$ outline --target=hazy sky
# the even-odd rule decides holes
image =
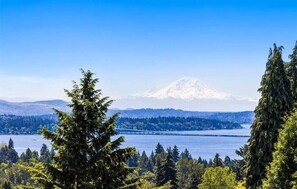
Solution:
[[[86,0],[0,0],[0,98],[9,98],[22,97],[36,99],[47,99],[64,98],[63,88],[71,88],[71,80],[78,80],[80,76],[79,68],[89,69],[97,74],[100,79],[100,86],[106,94],[114,98],[142,92],[155,88],[163,87],[173,81],[185,76],[197,77],[214,88],[235,95],[254,98],[258,96],[257,90],[264,70],[269,48],[275,43],[285,46],[284,59],[286,60],[297,38],[297,2],[282,0],[277,1],[269,0],[240,0],[227,1],[201,0],[194,1],[186,0]]]

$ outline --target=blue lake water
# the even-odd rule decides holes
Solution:
[[[148,155],[154,150],[157,143],[159,142],[166,148],[172,146],[177,145],[180,151],[182,151],[186,148],[189,150],[193,158],[198,158],[200,155],[203,159],[207,159],[213,158],[216,153],[219,153],[221,157],[228,156],[232,158],[240,158],[235,154],[235,150],[243,146],[247,141],[249,137],[230,137],[226,136],[222,137],[218,136],[191,136],[149,135],[128,135],[124,134],[125,140],[126,140],[123,146],[134,146],[139,152],[145,151]],[[19,154],[23,152],[28,148],[39,151],[43,143],[50,145],[49,141],[44,139],[41,135],[0,135],[0,143],[7,143],[10,137],[14,141],[14,145],[16,150]],[[227,135],[246,135],[244,136],[250,135],[249,125],[244,125],[244,129],[224,130],[193,131],[180,131],[176,133],[191,134],[204,134]]]

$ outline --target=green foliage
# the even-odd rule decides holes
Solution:
[[[264,180],[263,184],[263,188],[268,189],[287,189],[297,187],[296,182],[297,178],[293,176],[297,174],[297,112],[294,112],[287,120],[283,127],[280,131],[278,141],[275,146],[276,150],[273,154],[273,160],[267,170],[267,179]]]
[[[289,55],[290,61],[288,65],[287,66],[287,74],[290,81],[291,87],[293,97],[295,104],[297,101],[297,42],[296,40],[295,46],[291,55]]]
[[[171,188],[173,189],[177,188],[177,177],[176,173],[177,173],[174,161],[173,162],[172,152],[169,150],[168,150],[165,161],[163,163],[160,167],[160,172],[162,175],[160,181],[158,182],[158,186],[161,186],[170,181],[171,185],[172,185]]]
[[[17,152],[15,151],[13,142],[10,138],[9,143],[8,147],[7,145],[2,145],[0,148],[0,163],[15,163],[17,162],[19,157],[18,156]]]
[[[2,189],[13,189],[13,187],[10,181],[5,180],[1,182],[3,183],[0,185]]]
[[[48,129],[53,130],[53,127],[57,122],[56,116],[51,115],[43,116],[26,116],[6,115],[0,115],[0,123],[1,127],[0,130],[0,134],[40,134],[39,130],[43,127],[47,128]]]
[[[188,189],[196,189],[198,184],[202,183],[201,182],[201,179],[204,172],[204,166],[201,164],[200,164],[198,160],[190,160],[186,158],[180,158],[177,164],[177,176],[178,184],[179,188]]]
[[[222,129],[229,129],[242,128],[238,123],[216,120],[200,118],[190,117],[167,117],[145,118],[136,118],[118,117],[116,120],[117,128],[124,129],[132,129],[153,131],[180,130],[199,130]],[[0,125],[2,126],[0,129],[0,134],[40,134],[40,129],[45,128],[54,131],[54,126],[58,123],[58,119],[56,115],[29,116],[4,115],[0,115]]]
[[[187,148],[180,154],[181,159],[182,158],[186,158],[190,160],[191,158],[192,160],[192,157]]]
[[[118,137],[112,141],[111,137],[116,135],[115,126],[118,113],[108,118],[106,115],[108,108],[112,102],[106,97],[101,97],[101,90],[96,90],[95,87],[99,79],[93,79],[93,73],[82,71],[83,77],[78,85],[75,81],[71,91],[65,90],[67,94],[71,99],[71,104],[69,105],[72,110],[70,114],[57,110],[55,110],[58,116],[58,124],[55,128],[56,132],[43,128],[41,132],[45,138],[50,140],[55,151],[57,152],[54,158],[53,164],[41,163],[36,163],[30,171],[36,181],[43,185],[44,188],[51,188],[55,187],[62,188],[72,188],[76,189],[81,188],[136,188],[135,183],[137,179],[130,179],[129,175],[134,172],[134,168],[129,168],[125,162],[135,153],[135,148],[120,148],[121,143],[125,141],[123,137]]]
[[[249,140],[248,152],[246,156],[247,164],[246,168],[247,174],[247,178],[246,182],[247,188],[255,188],[261,185],[261,181],[265,176],[265,168],[272,160],[272,154],[274,150],[274,144],[277,140],[278,134],[278,130],[283,123],[283,117],[289,113],[292,109],[293,100],[290,88],[290,83],[286,75],[282,58],[282,47],[277,47],[275,44],[273,49],[270,49],[270,52],[266,66],[266,70],[262,78],[261,85],[259,89],[261,96],[259,103],[255,110],[255,120],[252,126],[251,136]]]
[[[229,167],[223,167],[225,168],[219,167],[210,167],[206,169],[202,177],[202,183],[198,185],[198,188],[201,189],[234,189],[234,188],[236,184],[235,173],[232,173]]]
[[[223,167],[223,162],[218,153],[216,153],[215,157],[214,157],[212,166],[217,167]]]
[[[176,145],[174,145],[172,152],[173,159],[175,163],[178,161],[179,157],[179,151]]]

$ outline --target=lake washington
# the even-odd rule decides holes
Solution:
[[[236,136],[250,136],[250,125],[243,125],[244,129],[222,130],[192,131],[181,131],[169,132],[172,133],[185,134],[176,136],[174,135],[137,135],[121,134],[125,137],[125,141],[122,146],[134,146],[139,152],[145,151],[149,155],[153,150],[154,152],[156,144],[159,142],[166,148],[170,146],[172,147],[176,144],[181,152],[187,147],[193,158],[197,158],[200,156],[204,159],[209,159],[214,157],[216,153],[219,153],[222,158],[228,155],[231,158],[239,158],[235,153],[235,151],[244,145],[247,141],[249,137],[233,137]],[[10,137],[14,142],[15,150],[20,154],[28,148],[35,150],[39,152],[41,147],[43,143],[50,146],[49,141],[44,139],[41,135],[0,135],[0,143],[8,143]],[[186,136],[186,134],[213,135],[225,135],[223,136]]]

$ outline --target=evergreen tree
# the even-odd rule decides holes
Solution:
[[[185,151],[181,153],[180,157],[190,159],[188,160],[192,159],[192,157],[187,148],[184,150]]]
[[[51,163],[51,157],[50,152],[46,144],[43,144],[41,149],[40,151],[40,155],[39,159],[41,162],[50,163]]]
[[[166,158],[162,166],[161,167],[161,171],[163,179],[162,179],[160,184],[163,185],[170,181],[173,189],[177,188],[177,177],[176,173],[177,173],[174,161],[173,162],[172,152],[169,150],[168,150]]]
[[[10,137],[9,142],[8,148],[13,149],[14,149],[14,143],[12,139]]]
[[[273,154],[273,160],[268,168],[267,173],[267,179],[264,180],[263,184],[263,188],[266,189],[276,188],[279,189],[288,189],[296,187],[297,189],[297,177],[294,176],[297,174],[297,112],[293,113],[287,120],[283,127],[280,131],[278,141],[275,146],[276,150]]]
[[[156,179],[156,184],[157,186],[161,186],[163,185],[164,175],[162,171],[162,159],[160,154],[159,154],[157,155],[156,156],[156,173],[155,171]]]
[[[223,162],[221,158],[220,158],[218,153],[217,152],[213,160],[213,166],[216,167],[223,167]]]
[[[101,90],[96,90],[95,87],[99,79],[93,79],[93,73],[82,71],[83,77],[78,85],[75,81],[71,91],[65,90],[67,94],[71,99],[71,103],[69,107],[73,108],[70,114],[55,109],[58,116],[59,123],[55,128],[57,132],[53,132],[44,128],[41,132],[45,138],[51,140],[51,143],[56,153],[53,164],[37,164],[36,170],[31,170],[35,179],[46,187],[51,188],[55,187],[76,189],[83,188],[95,188],[97,189],[131,187],[135,187],[134,180],[127,178],[136,169],[127,167],[126,161],[135,153],[135,148],[120,148],[121,143],[125,141],[122,136],[112,140],[111,137],[116,135],[115,129],[117,114],[107,117],[106,114],[111,103],[108,97],[101,97]],[[40,174],[39,168],[43,174]]]
[[[163,147],[160,143],[158,143],[155,150],[155,156],[160,155],[161,155],[162,158],[165,157],[165,151]]]
[[[210,160],[209,158],[208,167],[212,167],[213,166],[213,162],[211,158]]]
[[[140,156],[138,151],[137,153],[133,155],[133,156],[129,158],[128,163],[129,167],[138,167],[139,166],[139,162]]]
[[[154,166],[156,164],[155,155],[153,151],[152,151],[150,156],[149,159],[152,163]]]
[[[175,163],[178,162],[179,156],[179,151],[176,145],[174,145],[174,147],[172,151],[172,153],[173,159]]]
[[[231,166],[232,164],[232,162],[229,156],[225,156],[224,163],[225,166]]]
[[[15,150],[14,147],[13,142],[10,138],[9,143],[9,145],[0,146],[0,164],[3,163],[16,163],[18,160],[19,159],[18,154]]]
[[[290,81],[292,93],[294,101],[295,104],[297,101],[297,42],[296,40],[295,46],[291,55],[289,55],[290,61],[288,65],[287,66],[287,71],[288,77]]]
[[[266,70],[262,78],[261,85],[259,89],[261,96],[259,103],[255,110],[255,119],[252,125],[251,136],[249,140],[247,156],[247,178],[246,182],[247,188],[255,188],[261,185],[261,181],[265,176],[265,168],[272,160],[272,153],[274,150],[274,144],[277,140],[278,134],[278,130],[283,122],[283,117],[291,111],[293,102],[292,95],[290,88],[290,83],[286,75],[282,58],[282,47],[278,47],[274,44],[274,50],[270,49],[270,52],[266,66]]]
[[[141,169],[140,174],[142,174],[148,171],[153,172],[153,164],[149,159],[146,154],[144,150],[143,152],[139,159],[139,165],[138,165]]]

